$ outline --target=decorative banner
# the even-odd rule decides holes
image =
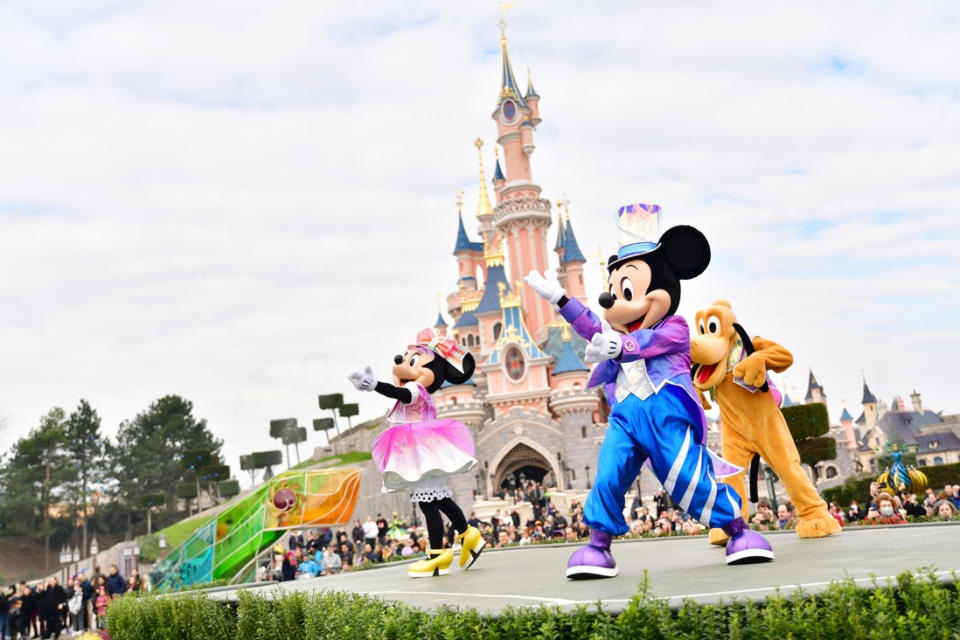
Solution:
[[[346,524],[355,507],[359,492],[361,473],[359,469],[328,469],[312,471],[289,471],[275,477],[204,524],[156,566],[151,576],[151,583],[159,590],[173,590],[189,585],[223,579],[233,579],[263,551],[273,546],[288,529],[330,526]]]

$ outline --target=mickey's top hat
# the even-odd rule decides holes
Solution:
[[[661,224],[661,210],[659,206],[652,204],[634,203],[620,207],[617,213],[618,237],[619,249],[616,255],[610,257],[607,266],[610,271],[627,261],[655,251],[660,247],[659,243]]]

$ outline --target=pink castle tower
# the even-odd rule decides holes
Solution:
[[[525,96],[521,93],[509,59],[503,25],[501,21],[502,71],[498,101],[492,116],[497,125],[498,135],[497,142],[503,147],[505,172],[501,171],[498,157],[494,180],[497,202],[494,212],[494,220],[497,228],[506,243],[511,283],[519,281],[533,268],[543,273],[547,267],[546,235],[551,222],[550,201],[540,197],[541,187],[532,181],[530,158],[534,150],[533,132],[539,121],[539,96],[530,82]],[[549,304],[528,287],[522,287],[519,292],[526,315],[526,323],[536,340],[542,340],[554,314]]]

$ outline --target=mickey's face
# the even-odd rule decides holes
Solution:
[[[426,350],[410,349],[403,356],[397,355],[394,359],[395,364],[392,370],[394,385],[401,386],[408,382],[416,382],[426,388],[433,384],[435,379],[434,372],[425,365],[435,359],[435,353]]]
[[[608,291],[600,295],[599,304],[605,309],[604,317],[613,329],[622,333],[629,333],[638,329],[648,329],[666,316],[671,304],[670,295],[663,289],[648,290],[651,284],[652,274],[649,264],[645,260],[638,259],[621,264],[611,271],[608,278]]]

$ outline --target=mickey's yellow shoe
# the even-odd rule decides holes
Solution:
[[[467,530],[457,538],[461,545],[461,551],[458,559],[459,565],[465,569],[469,569],[479,556],[486,543],[486,542],[479,530],[472,526],[468,525]]]
[[[448,574],[454,557],[452,550],[449,549],[441,551],[430,551],[427,559],[421,560],[410,565],[408,569],[408,576],[415,578],[440,576]]]

